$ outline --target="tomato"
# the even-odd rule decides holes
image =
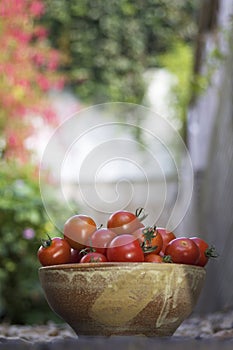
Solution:
[[[82,257],[82,253],[79,251],[72,248],[71,249],[71,257],[69,263],[78,263]]]
[[[157,254],[153,253],[147,253],[149,254],[145,254],[145,262],[161,263],[163,262],[163,257]]]
[[[167,244],[172,240],[176,238],[175,234],[172,232],[165,229],[166,228],[157,227],[157,232],[159,232],[162,237],[163,243],[162,247],[161,252],[162,253],[164,254]]]
[[[122,210],[117,211],[112,214],[109,218],[107,222],[107,228],[111,229],[113,231],[118,234],[127,234],[131,233],[135,231],[139,228],[145,226],[140,222],[147,216],[143,214],[143,210],[144,209],[140,208],[138,209],[137,209],[135,214],[132,213],[128,211]]]
[[[88,238],[90,237],[93,232],[97,229],[95,221],[90,217],[86,215],[74,215],[67,220],[64,225],[64,237],[68,242],[73,249],[80,250],[84,248]]]
[[[90,252],[88,253],[81,258],[80,263],[100,263],[107,262],[107,260],[106,256],[100,253],[96,252]]]
[[[132,234],[121,234],[112,239],[112,240],[108,245],[107,249],[107,253],[106,253],[108,261],[115,262],[143,262],[144,260],[144,256],[143,251],[140,245],[139,240],[135,238]]]
[[[195,242],[189,238],[183,237],[179,238],[177,238],[169,242],[165,250],[165,254],[166,256],[170,256],[173,263],[178,263],[195,265],[199,259],[200,253],[199,249]]]
[[[153,252],[153,253],[157,254],[161,251],[163,243],[162,237],[160,233],[157,231],[156,226],[152,226],[154,227],[146,227],[140,228],[134,232],[132,234],[138,238],[144,253],[149,253]]]
[[[69,244],[65,239],[58,237],[52,238],[52,240],[49,236],[47,240],[43,239],[42,244],[39,248],[37,254],[37,256],[40,262],[43,266],[48,266],[52,265],[65,264],[70,262],[71,256],[71,248]]]
[[[87,239],[86,245],[91,247],[94,251],[104,254],[106,254],[106,251],[108,243],[116,236],[116,233],[106,228],[101,228],[97,230]]]
[[[204,267],[207,263],[209,259],[210,258],[214,258],[218,257],[218,254],[213,246],[209,247],[208,243],[204,240],[200,238],[196,237],[191,237],[190,239],[194,241],[199,248],[200,252],[200,255],[196,265]]]

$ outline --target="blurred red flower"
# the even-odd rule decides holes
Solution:
[[[5,150],[0,150],[2,155],[7,158],[16,158],[25,161],[30,155],[28,148],[25,145],[25,139],[34,132],[34,128],[33,118],[40,116],[47,123],[54,123],[56,120],[55,112],[51,110],[50,104],[47,98],[47,92],[51,89],[60,89],[64,87],[65,77],[57,71],[63,58],[62,54],[56,50],[50,47],[46,38],[48,34],[46,28],[34,21],[45,12],[45,6],[42,0],[0,0],[0,38],[1,44],[0,67],[1,80],[0,81],[0,102],[1,110],[0,137],[4,140]]]

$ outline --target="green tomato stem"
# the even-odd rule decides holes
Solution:
[[[140,207],[138,209],[137,207],[135,214],[137,218],[138,218],[140,222],[144,220],[148,215],[147,213],[146,215],[144,208]]]
[[[50,236],[49,237],[49,233],[48,235],[47,233],[48,239],[43,239],[42,237],[41,242],[41,243],[44,248],[47,248],[51,246],[52,242],[52,240]]]

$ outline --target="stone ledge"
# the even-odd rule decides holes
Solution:
[[[117,350],[146,350],[150,349],[163,350],[187,350],[187,348],[190,350],[232,350],[233,346],[233,341],[229,340],[197,339],[193,339],[180,337],[162,338],[131,337],[112,337],[108,338],[96,337],[95,338],[89,337],[81,337],[77,339],[55,339],[49,342],[39,342],[33,343],[25,341],[19,338],[9,339],[5,339],[0,345],[0,350],[62,350],[66,349],[73,350]]]
[[[156,348],[156,350],[163,349],[170,350],[187,349],[187,345],[190,349],[199,349],[197,350],[211,349],[232,350],[233,346],[233,310],[214,313],[202,317],[198,316],[193,316],[183,322],[172,337],[159,338],[135,337],[118,337],[114,336],[109,338],[103,337],[78,337],[68,325],[49,323],[46,325],[34,325],[36,326],[27,325],[23,326],[3,324],[0,325],[0,349],[8,350],[12,349],[16,350],[27,349],[49,350],[56,349],[86,349],[88,350],[93,348],[97,350],[109,347],[110,350],[127,349],[131,350]]]

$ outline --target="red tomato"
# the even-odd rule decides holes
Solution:
[[[37,255],[38,258],[40,262],[43,266],[48,266],[52,265],[65,264],[70,262],[71,256],[71,248],[69,244],[65,239],[58,237],[52,238],[51,240],[50,236],[47,240],[42,240],[42,244],[38,250]]]
[[[107,227],[113,231],[118,234],[127,234],[131,233],[135,231],[139,228],[145,226],[140,222],[147,216],[143,215],[140,219],[140,215],[142,214],[143,210],[144,209],[140,208],[135,212],[137,213],[134,214],[128,211],[122,210],[117,211],[112,214],[109,218],[107,222]]]
[[[156,228],[158,232],[159,232],[162,237],[163,243],[162,247],[161,252],[162,253],[164,254],[167,244],[172,240],[176,238],[175,234],[172,232],[165,229],[165,228],[158,227]]]
[[[143,262],[144,260],[144,256],[143,251],[138,240],[131,234],[122,234],[120,235],[115,237],[109,244],[107,248],[107,253],[106,253],[108,261],[115,262]]]
[[[106,251],[108,243],[116,236],[116,233],[106,228],[101,228],[97,230],[96,230],[88,239],[86,243],[87,247],[91,247],[94,251],[104,254],[106,254]]]
[[[76,263],[80,262],[80,260],[82,257],[83,256],[81,252],[72,248],[71,249],[71,256],[69,264],[70,263]]]
[[[190,239],[185,237],[180,237],[182,238],[177,238],[169,242],[166,248],[165,253],[166,256],[170,256],[173,263],[189,264],[194,265],[196,264],[199,258],[200,254],[199,248],[198,247],[194,241]]]
[[[138,238],[144,253],[149,253],[153,252],[153,253],[157,254],[161,251],[163,243],[162,237],[158,231],[157,232],[156,226],[152,226],[154,227],[146,227],[140,228],[134,232],[132,234]]]
[[[154,253],[148,253],[150,254],[145,254],[145,262],[161,263],[163,262],[163,258],[159,255]]]
[[[200,252],[200,255],[196,265],[204,267],[207,263],[209,259],[210,258],[214,258],[218,257],[218,254],[213,246],[209,247],[208,243],[202,239],[197,237],[191,237],[190,239],[194,241],[199,248]]]
[[[84,248],[88,238],[90,237],[93,232],[97,230],[96,224],[92,218],[86,215],[75,215],[71,217],[65,222],[64,229],[64,237],[68,242],[73,249],[80,250]]]
[[[81,258],[80,263],[100,263],[107,262],[107,260],[106,256],[100,253],[96,252],[90,252],[88,253]]]

